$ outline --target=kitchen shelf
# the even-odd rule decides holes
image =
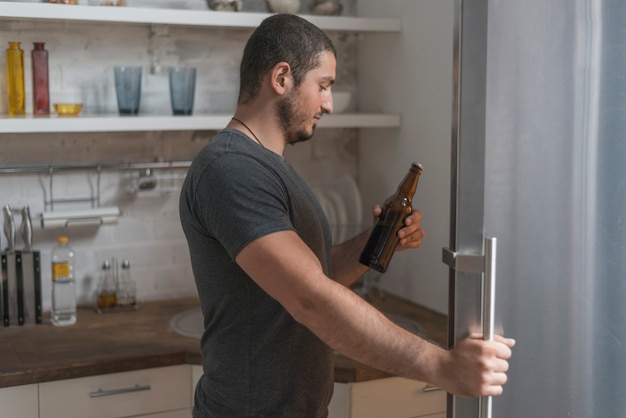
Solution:
[[[223,12],[208,10],[190,10],[155,8],[127,7],[110,7],[79,5],[65,5],[49,3],[26,3],[4,2],[0,1],[0,19],[41,20],[107,22],[196,26],[230,28],[256,28],[270,13],[232,12]],[[306,15],[300,15],[324,30],[335,31],[360,32],[401,32],[401,19],[376,18],[366,18],[342,16],[328,16]]]
[[[111,7],[24,2],[25,3],[0,1],[0,21],[5,20],[83,22],[95,22],[129,24],[158,24],[203,27],[251,29],[256,28],[270,13],[232,12],[221,12],[209,10],[192,10],[134,7]],[[47,117],[10,117],[6,115],[0,115],[0,133],[106,132],[145,131],[220,130],[229,122],[230,115],[195,115],[191,117],[174,117],[170,115],[153,115],[126,117],[121,117],[116,114],[84,114],[79,117],[73,118],[51,116]],[[332,16],[300,15],[325,30],[352,32],[401,32],[401,19],[371,18]],[[400,116],[381,114],[336,114],[324,117],[319,124],[319,128],[394,128],[400,126]]]
[[[77,117],[62,117],[52,116],[48,117],[34,116],[9,117],[5,115],[0,117],[0,134],[7,133],[39,133],[72,132],[114,132],[137,131],[175,131],[198,130],[222,130],[229,122],[231,115],[208,115],[186,116],[156,115],[120,116],[116,114],[98,115],[85,114]],[[318,124],[318,128],[400,128],[401,120],[399,115],[379,114],[346,114],[325,115]]]

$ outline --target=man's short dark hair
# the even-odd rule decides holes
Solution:
[[[307,72],[319,66],[319,57],[323,52],[330,51],[336,56],[337,52],[331,40],[323,31],[313,24],[298,16],[290,14],[276,14],[265,19],[250,37],[245,47],[240,67],[240,89],[238,102],[244,104],[256,97],[260,89],[262,77],[279,62],[285,62],[290,65],[295,85],[299,86]]]

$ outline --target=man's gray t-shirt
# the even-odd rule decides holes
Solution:
[[[324,417],[332,394],[333,382],[332,351],[305,327],[295,321],[287,311],[239,268],[234,259],[245,246],[262,236],[281,231],[295,231],[318,257],[326,275],[331,276],[331,238],[328,223],[312,192],[291,166],[280,156],[262,147],[237,130],[225,129],[196,156],[188,172],[180,197],[180,218],[189,246],[193,271],[204,317],[205,331],[201,340],[204,375],[196,388],[194,417]]]

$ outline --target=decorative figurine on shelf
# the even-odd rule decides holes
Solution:
[[[211,10],[222,11],[238,11],[242,10],[243,6],[243,0],[207,0],[208,6]]]
[[[343,9],[343,6],[340,0],[313,0],[309,8],[312,14],[317,15],[340,15]]]

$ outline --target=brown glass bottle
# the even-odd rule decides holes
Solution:
[[[34,42],[34,47],[31,53],[33,85],[33,115],[50,115],[49,89],[48,53],[48,52],[44,47],[44,42]]]
[[[399,241],[398,233],[399,229],[403,226],[404,220],[412,211],[412,199],[416,190],[419,178],[423,168],[421,164],[417,163],[412,163],[409,171],[400,184],[394,194],[387,198],[383,205],[381,213],[372,231],[361,255],[359,261],[370,268],[378,271],[384,273],[387,269]]]

